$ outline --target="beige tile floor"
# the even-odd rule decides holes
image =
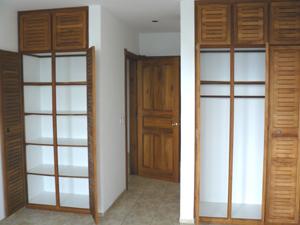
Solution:
[[[179,214],[180,188],[179,184],[170,182],[147,178],[136,176],[129,176],[129,190],[124,192],[120,197],[105,214],[104,217],[99,217],[99,224],[104,225],[179,225]],[[0,222],[0,224],[20,225],[24,224],[31,225],[42,225],[46,224],[65,225],[70,225],[74,224],[79,225],[89,225],[94,224],[91,216],[71,213],[55,212],[51,211],[28,209],[25,208],[14,215]]]

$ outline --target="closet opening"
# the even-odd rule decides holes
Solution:
[[[265,178],[264,174],[265,146],[265,107],[266,101],[265,97],[266,83],[266,48],[236,48],[230,46],[226,48],[201,48],[198,53],[198,69],[200,73],[198,77],[199,87],[198,93],[200,102],[198,110],[200,123],[200,137],[198,141],[200,147],[198,167],[200,168],[199,179],[199,194],[199,206],[195,215],[199,215],[200,221],[208,223],[228,223],[234,220],[242,221],[246,220],[261,221],[263,218]]]

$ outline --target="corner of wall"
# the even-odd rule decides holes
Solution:
[[[194,1],[180,1],[181,29],[181,176],[180,199],[180,221],[190,221],[194,219],[194,184],[195,162],[195,44],[194,5]]]

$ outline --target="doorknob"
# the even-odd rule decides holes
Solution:
[[[177,126],[178,125],[175,121],[174,123],[173,121],[172,126]]]

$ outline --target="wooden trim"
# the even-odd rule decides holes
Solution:
[[[199,222],[204,223],[220,224],[226,224],[233,225],[231,224],[240,225],[263,225],[264,223],[263,221],[259,220],[240,219],[236,219],[228,218],[230,219],[224,218],[219,218],[203,217],[199,217]]]
[[[131,90],[130,82],[128,84],[127,80],[129,79],[130,80],[131,74],[132,76],[130,69],[131,69],[130,62],[132,60],[136,62],[136,66],[137,66],[137,61],[141,58],[140,56],[128,51],[127,49],[124,49],[124,66],[125,92],[125,146],[125,157],[126,163],[125,161],[126,169],[125,167],[126,175],[126,188],[128,191],[128,141],[128,137],[130,138],[132,134],[130,129],[129,135],[128,132],[128,118],[130,122],[131,115],[127,113],[128,111],[128,101],[130,105],[132,98],[131,100],[131,95],[130,93],[134,90]],[[137,145],[137,140],[136,143],[136,153],[134,157],[131,156],[134,154],[130,149],[130,173],[135,172],[132,174],[138,174],[138,170]],[[128,67],[127,66],[127,60],[129,60],[129,74],[127,74]],[[136,81],[137,79],[137,69],[136,67],[135,77]],[[132,159],[134,158],[134,165],[132,165]],[[137,88],[135,91],[136,95],[137,93]],[[137,139],[137,131],[136,133],[136,141]],[[136,101],[136,107],[137,105],[137,99]],[[136,116],[137,114],[137,109],[136,111]],[[128,90],[129,92],[129,97],[128,94]]]
[[[230,131],[229,150],[229,165],[228,184],[228,211],[227,218],[231,218],[232,210],[232,186],[233,166],[233,151],[234,123],[234,47],[231,47],[230,60]]]
[[[84,10],[88,11],[88,6],[81,6],[79,7],[75,7],[59,8],[46,9],[36,10],[31,10],[23,11],[19,11],[18,14],[26,14],[39,13],[52,12],[50,13],[55,12],[73,12],[74,10],[79,11],[86,11]]]
[[[89,176],[79,176],[65,175],[58,175],[58,177],[71,178],[89,178]],[[61,207],[61,206],[60,205],[60,207]]]
[[[262,3],[279,2],[283,2],[283,0],[195,0],[195,5],[208,3],[215,4],[221,4],[228,3],[232,4],[237,3]],[[298,0],[289,0],[289,2],[296,2],[300,0]]]
[[[124,71],[125,69],[124,74],[125,74],[124,78],[125,82],[124,80],[125,102],[125,170],[126,186],[126,190],[128,190],[128,121],[128,116],[127,111],[128,109],[127,104],[128,102],[127,97],[128,99],[127,90],[127,70],[127,60],[128,56],[126,55],[130,54],[127,52],[127,49],[124,49]]]
[[[47,174],[39,173],[35,173],[27,172],[27,175],[33,175],[44,176],[55,177],[55,174]]]
[[[90,214],[90,213],[89,209],[84,209],[68,207],[61,207],[57,208],[56,206],[44,205],[34,204],[30,203],[25,207],[33,209],[50,210],[64,212],[68,212],[84,214]]]
[[[52,53],[52,107],[53,119],[52,117],[53,123],[53,141],[54,161],[55,174],[56,200],[56,207],[58,208],[60,205],[59,186],[59,180],[58,173],[59,175],[58,160],[58,156],[57,137],[57,125],[56,106],[56,84],[55,86],[56,78],[56,66],[55,55],[56,54]]]
[[[195,179],[194,208],[194,218],[196,222],[196,225],[199,225],[199,219],[198,221],[200,209],[200,150],[201,152],[200,145],[200,125],[201,121],[200,112],[201,107],[200,100],[201,100],[200,93],[201,86],[200,84],[201,80],[200,65],[201,67],[200,60],[200,45],[199,42],[196,46],[196,59],[195,66],[196,64],[195,77]]]
[[[267,172],[267,166],[268,150],[269,122],[269,113],[270,109],[269,94],[269,88],[270,90],[269,83],[269,72],[270,68],[269,63],[269,57],[270,57],[269,53],[270,51],[269,44],[267,41],[266,46],[266,58],[265,85],[265,119],[264,138],[264,145],[263,174],[263,181],[262,198],[262,202],[261,217],[262,221],[265,221],[266,201],[266,197],[267,193],[266,192]]]
[[[260,84],[264,85],[266,83],[263,81],[235,81],[234,84],[237,85],[241,84],[242,85],[260,85]],[[223,85],[226,84],[230,84],[230,81],[201,81],[201,84],[205,85],[206,84],[219,84]]]
[[[36,143],[26,142],[25,145],[32,145],[45,146],[54,146],[54,144],[48,144]]]
[[[74,145],[68,144],[70,145],[66,144],[57,144],[57,147],[88,147],[88,143],[87,145]]]
[[[87,84],[86,80],[85,82],[56,82],[56,85],[87,85]]]
[[[137,55],[131,52],[129,52],[125,47],[124,52],[126,60],[127,59],[131,59],[136,60],[136,61],[140,59],[142,57],[139,55]]]
[[[23,82],[23,85],[26,86],[26,85],[29,86],[52,86],[52,82]]]

